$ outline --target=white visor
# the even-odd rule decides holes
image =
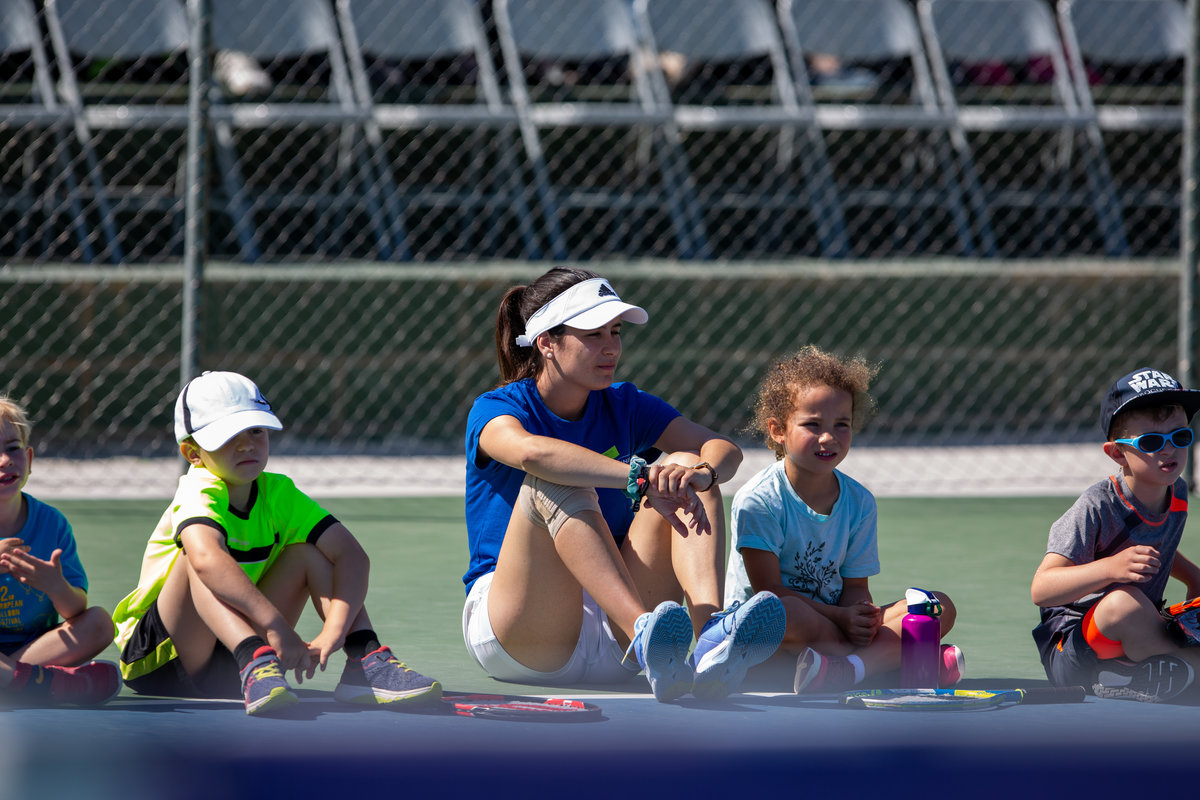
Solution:
[[[554,298],[527,319],[525,333],[516,337],[516,345],[523,347],[531,347],[539,335],[563,324],[582,330],[595,330],[619,317],[624,321],[642,325],[648,321],[648,313],[640,307],[622,302],[607,280],[596,277],[574,285]]]

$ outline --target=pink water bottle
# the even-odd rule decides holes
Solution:
[[[917,588],[909,588],[905,595],[908,613],[902,620],[901,688],[937,688],[939,675],[940,637],[940,623],[938,616],[941,612],[940,603],[933,594]]]

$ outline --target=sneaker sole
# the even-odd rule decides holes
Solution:
[[[299,702],[299,698],[291,691],[284,687],[277,687],[266,696],[253,703],[246,706],[246,715],[259,716],[277,712],[295,705]]]
[[[745,614],[737,626],[732,642],[716,657],[702,667],[698,663],[692,691],[694,697],[704,700],[720,700],[739,688],[749,668],[763,662],[776,652],[784,637],[786,626],[786,615],[781,600],[770,595],[748,605]]]
[[[1160,657],[1141,662],[1130,668],[1132,674],[1126,675],[1116,671],[1102,668],[1097,675],[1097,683],[1093,685],[1093,694],[1100,698],[1133,700],[1150,703],[1162,703],[1179,696],[1193,683],[1194,673],[1190,665],[1175,657]]]
[[[651,620],[644,653],[645,671],[655,697],[659,702],[668,702],[679,698],[692,689],[693,673],[686,660],[693,633],[691,619],[682,606],[675,606],[666,610],[662,615]]]
[[[395,708],[400,706],[409,707],[440,701],[443,690],[441,684],[435,681],[431,686],[400,692],[374,689],[368,686],[363,687],[340,684],[335,688],[334,699],[340,702],[370,708]]]
[[[805,692],[809,685],[820,672],[821,658],[820,654],[809,648],[798,658],[794,677],[793,690],[797,695]],[[807,655],[811,655],[811,659],[804,660]]]

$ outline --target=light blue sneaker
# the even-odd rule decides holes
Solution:
[[[632,652],[645,672],[655,698],[661,702],[668,702],[677,699],[692,689],[693,673],[686,657],[692,640],[692,622],[686,610],[677,603],[665,600],[652,611],[643,614],[635,621],[635,634],[626,653],[626,659]]]
[[[749,667],[759,664],[774,654],[783,640],[786,624],[786,614],[781,600],[772,593],[763,591],[744,602],[736,602],[728,608],[713,615],[700,633],[692,658],[695,669],[695,675],[692,693],[697,699],[710,700],[722,699],[739,688]]]

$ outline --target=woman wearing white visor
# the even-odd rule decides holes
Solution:
[[[615,683],[644,670],[657,699],[668,702],[689,692],[708,700],[736,691],[749,667],[771,656],[783,636],[784,614],[779,598],[765,592],[738,606],[721,611],[725,532],[720,483],[735,474],[742,453],[732,441],[686,418],[661,399],[616,380],[623,325],[647,322],[644,309],[622,302],[609,282],[586,270],[554,268],[529,285],[510,288],[501,302],[495,332],[502,385],[476,398],[468,420],[466,517],[471,557],[463,622],[466,645],[482,668],[497,679],[542,685]]]

